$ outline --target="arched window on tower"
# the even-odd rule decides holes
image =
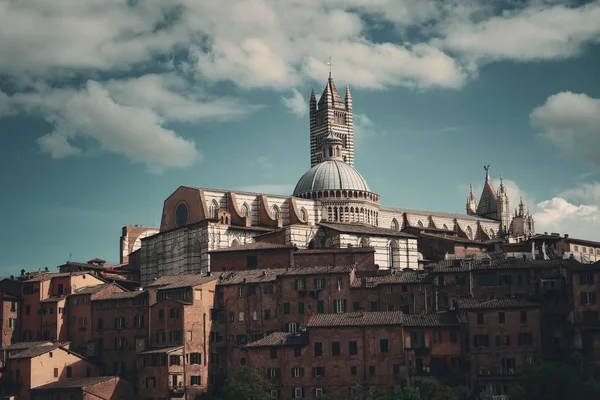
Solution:
[[[400,269],[400,255],[398,242],[395,240],[391,240],[389,244],[388,252],[389,256],[389,268],[397,270]]]
[[[271,208],[271,216],[274,220],[278,220],[280,216],[280,212],[279,208],[275,205],[274,204]]]
[[[213,200],[209,208],[209,217],[212,219],[218,219],[219,205],[216,200]]]
[[[240,209],[240,213],[242,217],[246,217],[249,216],[249,207],[247,203],[243,203]]]
[[[421,228],[425,227],[424,226],[421,220],[420,219],[417,223],[417,226]]]
[[[399,225],[398,221],[394,218],[393,218],[390,225],[390,229],[397,231],[399,231]]]
[[[302,222],[307,222],[308,218],[308,214],[305,208],[303,206],[299,211],[299,217]]]
[[[446,224],[443,224],[443,227],[442,227],[444,230],[448,230],[448,228]]]
[[[233,239],[233,241],[231,243],[231,247],[235,247],[240,246],[240,243],[238,239]]]
[[[363,238],[360,239],[359,246],[362,247],[369,247],[369,243],[368,239],[363,237]]]

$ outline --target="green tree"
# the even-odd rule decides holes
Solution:
[[[541,363],[524,366],[520,372],[519,380],[509,389],[509,399],[514,400],[570,400],[600,398],[600,382],[594,379],[590,373],[591,369],[585,360],[575,356],[570,363]]]
[[[225,400],[270,400],[271,398],[269,391],[270,385],[263,378],[256,369],[248,366],[241,366],[232,377],[227,379],[225,383],[224,394],[225,392]]]

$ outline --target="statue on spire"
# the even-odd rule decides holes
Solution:
[[[327,64],[329,67],[329,77],[331,80],[332,76],[332,68],[333,64],[331,60],[331,55],[328,60]]]
[[[484,170],[486,171],[486,181],[490,180],[489,179],[489,171],[490,165],[486,165],[488,166],[484,166]]]

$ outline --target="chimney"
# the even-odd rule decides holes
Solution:
[[[569,239],[569,235],[568,234],[564,234],[564,238],[567,239]]]

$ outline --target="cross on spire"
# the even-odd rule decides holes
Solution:
[[[334,65],[331,60],[331,55],[328,60],[327,64],[329,67],[329,78],[333,77],[332,76],[332,66]]]

